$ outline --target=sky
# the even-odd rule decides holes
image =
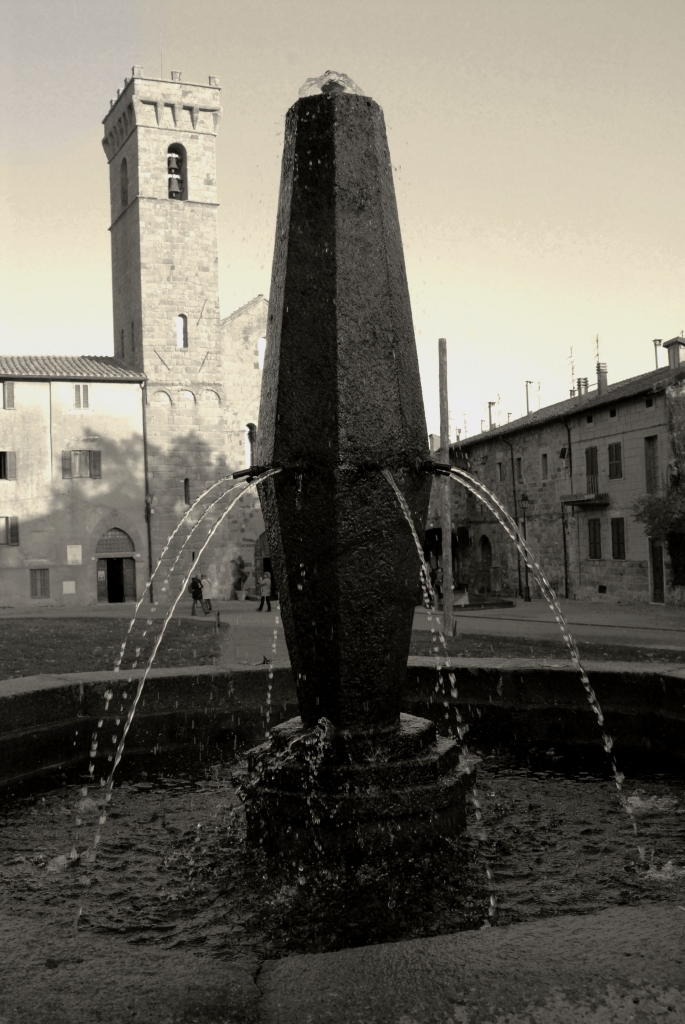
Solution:
[[[669,339],[685,330],[685,94],[679,72],[685,40],[684,0],[345,0],[345,4],[302,0],[3,0],[0,25],[0,353],[112,354],[108,170],[101,144],[102,118],[135,63],[153,78],[180,69],[185,81],[205,82],[210,74],[220,78],[224,113],[218,140],[220,283],[222,316],[269,288],[285,114],[305,80],[329,69],[345,72],[385,109],[429,430],[438,433],[438,337],[447,337],[452,435],[473,436],[488,421],[488,401],[496,424],[526,413],[526,379],[532,409],[568,397],[573,373],[594,380],[598,346],[611,383],[650,370],[655,364],[653,338]]]

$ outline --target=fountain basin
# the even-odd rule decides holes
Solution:
[[[602,738],[577,676],[569,663],[521,659],[454,659],[457,698],[438,680],[434,663],[428,658],[409,658],[402,710],[456,730],[456,711],[469,726],[467,741],[510,749],[535,747],[602,751]],[[194,748],[200,761],[211,756],[228,757],[264,741],[266,730],[297,715],[296,689],[289,666],[273,666],[273,680],[268,678],[269,666],[225,668],[203,667],[152,670],[127,741],[127,755]],[[113,692],[108,722],[128,707],[140,670],[123,675],[110,672],[79,673],[73,675],[24,677],[0,681],[0,785],[37,775],[56,767],[86,763],[91,736],[103,714],[105,691]],[[617,755],[644,753],[681,769],[685,760],[682,738],[685,727],[685,670],[682,665],[618,663],[589,663],[588,674],[605,712],[608,732],[614,737]],[[96,773],[106,770],[108,749],[101,745]],[[271,706],[267,705],[267,684],[272,683]]]

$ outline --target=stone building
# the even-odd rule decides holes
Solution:
[[[608,383],[606,365],[599,364],[596,384],[581,380],[570,398],[451,446],[451,460],[467,459],[471,473],[491,489],[521,527],[542,568],[559,596],[596,601],[680,603],[685,580],[674,566],[664,536],[648,536],[633,514],[633,502],[644,494],[666,493],[685,473],[674,432],[685,401],[685,339],[677,338],[665,343],[670,365],[612,385]],[[453,485],[453,524],[454,576],[457,589],[480,595],[525,596],[526,570],[514,547],[489,510],[457,484]],[[427,548],[439,549],[440,533],[436,507],[432,504],[426,538]],[[531,575],[528,582],[533,595],[539,594]]]
[[[98,544],[96,516],[126,518],[129,550],[151,570],[180,517],[204,490],[250,464],[251,441],[257,426],[268,304],[261,294],[225,319],[220,319],[218,281],[217,191],[215,142],[221,115],[219,80],[210,76],[207,86],[182,82],[180,73],[172,72],[170,82],[145,77],[136,66],[104,120],[103,146],[109,163],[110,185],[114,358],[16,358],[0,362],[0,379],[7,394],[14,393],[14,408],[0,411],[0,538],[0,594],[8,605],[39,600],[52,604],[131,599],[141,594],[146,578],[140,569],[131,583],[130,562],[126,562],[126,589],[108,585],[110,562],[87,577],[74,570],[61,588],[62,548],[79,546],[85,552]],[[221,596],[231,596],[238,560],[253,585],[256,555],[261,566],[268,553],[257,495],[249,494],[228,517],[205,554],[202,566],[212,577]],[[92,436],[102,454],[102,475],[98,484],[63,483],[52,467],[64,445],[91,450],[78,432]],[[34,561],[55,579],[38,594],[32,582]],[[85,387],[91,406],[75,411],[75,389]],[[31,525],[49,515],[54,542],[38,536],[46,531]],[[30,431],[40,430],[40,443],[29,446]],[[189,567],[195,555],[191,545],[184,556]],[[4,523],[24,523],[17,533]]]

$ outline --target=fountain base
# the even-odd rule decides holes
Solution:
[[[287,860],[316,857],[353,862],[360,856],[385,855],[395,844],[403,850],[426,845],[435,835],[455,835],[466,826],[466,793],[474,782],[473,769],[460,758],[460,747],[454,739],[437,736],[434,722],[402,713],[397,729],[363,736],[339,732],[324,718],[313,729],[305,727],[298,716],[273,728],[270,740],[248,752],[249,777],[243,788],[249,841],[262,845],[268,854]]]

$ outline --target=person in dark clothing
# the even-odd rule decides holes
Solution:
[[[191,596],[193,601],[191,615],[196,616],[196,605],[199,604],[202,608],[203,591],[202,584],[198,576],[194,576],[191,581],[188,592]]]

